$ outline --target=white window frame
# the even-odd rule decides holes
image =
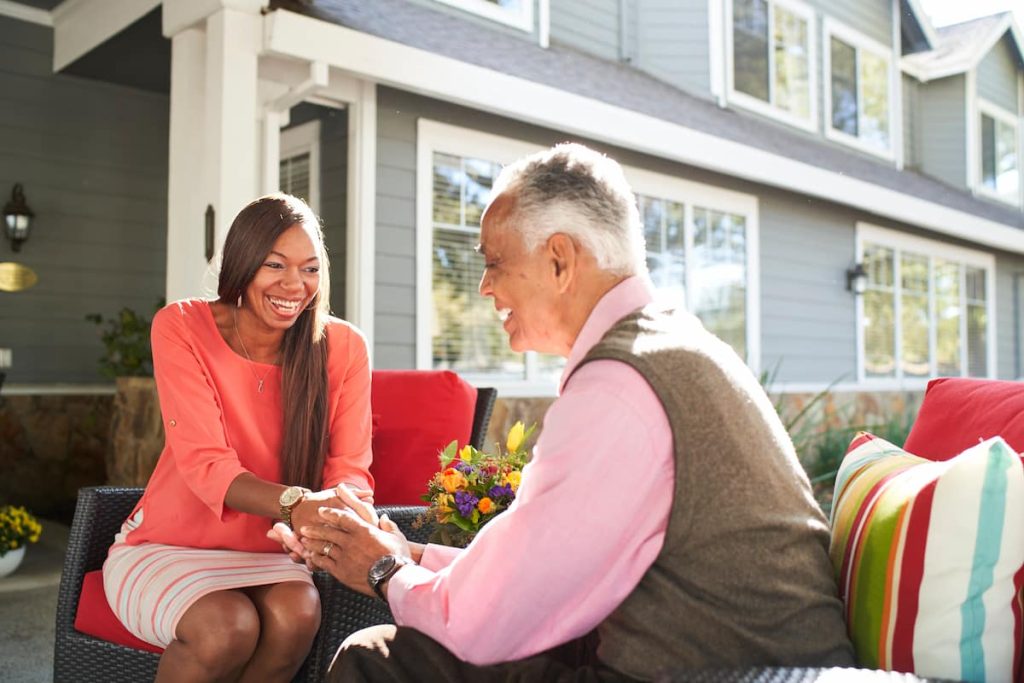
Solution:
[[[974,167],[974,191],[978,194],[1005,204],[1017,207],[1021,206],[1021,187],[1024,176],[1024,169],[1021,164],[1021,139],[1020,124],[1017,116],[1012,112],[984,98],[977,97],[975,111],[975,134],[977,142],[975,146],[973,163]],[[983,114],[989,116],[995,120],[1009,125],[1013,128],[1015,137],[1014,149],[1017,156],[1018,184],[1014,199],[1008,199],[984,185],[984,171],[982,167],[984,155],[982,118]]]
[[[756,373],[760,372],[761,361],[760,336],[759,219],[759,202],[755,196],[631,167],[624,167],[625,174],[634,192],[648,197],[668,200],[683,204],[687,257],[692,253],[693,211],[695,207],[741,215],[745,218],[746,242],[745,266],[746,272],[745,320],[746,334],[747,365]],[[693,310],[692,298],[695,294],[693,263],[688,261],[685,267],[686,310]]]
[[[434,0],[436,1],[511,27],[530,33],[534,31],[534,0],[522,0],[522,6],[518,12],[504,8],[483,0]]]
[[[309,179],[310,195],[307,199],[310,207],[318,216],[320,212],[320,120],[314,120],[309,122],[282,130],[280,134],[280,143],[278,165],[283,161],[305,153],[309,153]]]
[[[818,132],[818,101],[819,97],[816,28],[816,14],[810,6],[796,0],[768,0],[768,11],[769,71],[768,78],[770,98],[774,90],[775,63],[772,42],[774,38],[774,9],[777,5],[807,21],[809,110],[808,118],[804,119],[779,109],[771,102],[766,102],[735,89],[734,52],[733,0],[725,0],[725,22],[724,20],[726,95],[728,102],[762,115],[811,132]]]
[[[956,262],[962,266],[980,268],[985,271],[986,313],[987,320],[986,339],[986,357],[987,365],[985,377],[994,378],[997,366],[996,347],[996,297],[995,258],[992,254],[956,246],[865,223],[857,222],[856,227],[856,263],[863,263],[865,242],[903,251],[908,251],[931,258],[939,258]],[[895,295],[893,318],[896,325],[894,350],[896,365],[896,378],[868,378],[866,374],[864,326],[864,296],[856,296],[856,331],[858,383],[874,390],[924,390],[929,378],[903,379],[900,358],[902,347],[902,297]],[[960,308],[960,340],[966,340],[965,275],[961,267],[960,284],[961,297]],[[936,377],[936,357],[933,312],[930,312],[929,377]],[[960,376],[967,377],[968,355],[961,346],[960,363]],[[895,289],[900,292],[900,265],[898,257],[894,260],[893,273]],[[929,302],[934,299],[933,280],[929,277]]]
[[[899,94],[893,86],[899,65],[894,62],[892,49],[885,45],[827,16],[822,23],[823,80],[825,84],[823,90],[824,117],[823,122],[825,133],[827,138],[894,162],[896,158],[895,146],[897,121],[895,115],[897,110],[895,99]],[[888,64],[888,77],[886,81],[888,100],[888,147],[883,149],[866,142],[862,139],[834,129],[832,125],[832,103],[831,40],[833,36],[852,46],[856,51],[856,69],[858,88],[858,130],[862,130],[861,119],[863,111],[862,81],[860,77],[860,53],[865,50],[886,60]]]

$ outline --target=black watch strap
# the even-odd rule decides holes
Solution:
[[[389,579],[400,569],[407,564],[406,560],[401,559],[393,555],[387,555],[380,558],[372,565],[368,575],[368,583],[374,592],[382,601],[387,602],[387,598],[383,588]]]

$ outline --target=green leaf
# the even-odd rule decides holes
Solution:
[[[458,452],[458,444],[457,440],[452,440],[440,454],[440,460],[442,468],[447,468],[455,458]]]

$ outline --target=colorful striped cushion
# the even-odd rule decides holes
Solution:
[[[1024,470],[1020,457],[999,437],[989,439],[944,462],[934,462],[914,456],[883,440],[862,432],[851,444],[838,473],[832,515],[832,560],[836,569],[850,634],[861,666],[971,681],[1007,681],[1015,679],[1020,662],[1022,627],[1020,592],[1024,565]]]

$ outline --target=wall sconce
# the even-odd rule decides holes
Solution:
[[[863,294],[867,287],[868,274],[861,263],[858,263],[846,270],[846,286],[847,290],[857,295]]]
[[[3,212],[6,235],[11,242],[13,251],[20,251],[21,244],[28,238],[34,214],[28,206],[25,200],[22,185],[18,183],[13,187],[10,201],[4,207]]]

